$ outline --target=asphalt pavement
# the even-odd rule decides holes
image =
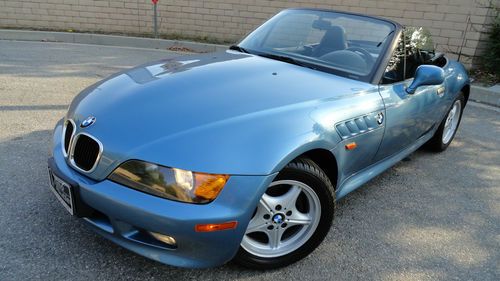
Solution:
[[[53,126],[64,114],[72,98],[85,87],[117,71],[149,61],[176,56],[177,53],[159,50],[56,43],[0,41],[0,280],[274,280],[500,280],[500,109],[470,103],[465,111],[463,120],[455,140],[445,153],[437,154],[419,150],[410,157],[338,202],[333,227],[323,244],[307,258],[286,268],[270,271],[248,270],[231,263],[217,268],[196,270],[175,268],[152,261],[127,251],[99,236],[80,221],[70,216],[53,195],[48,187],[46,164]]]

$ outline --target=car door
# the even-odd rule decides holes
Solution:
[[[382,83],[379,87],[379,91],[385,105],[386,110],[385,115],[386,120],[385,131],[383,139],[374,161],[377,161],[394,154],[413,144],[418,139],[437,126],[440,118],[444,95],[446,90],[444,84],[428,86],[420,86],[413,94],[409,94],[406,90],[413,80],[413,76],[416,69],[421,63],[415,60],[415,53],[421,50],[408,50],[416,45],[414,43],[406,44],[401,37],[399,46],[394,52],[393,57],[386,70]],[[411,34],[403,33],[409,38],[416,37]]]
[[[444,91],[444,85],[432,86],[420,86],[414,94],[408,94],[405,90],[414,79],[408,79],[408,80],[388,85],[381,85],[379,89],[386,108],[385,117],[386,121],[384,137],[376,157],[375,161],[379,160],[396,153],[404,149],[412,144],[419,138],[437,126],[438,111],[440,100]]]

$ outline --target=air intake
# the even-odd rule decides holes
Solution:
[[[66,123],[64,131],[64,151],[67,155],[70,147],[70,142],[74,132],[74,126],[72,122],[68,120]]]
[[[72,155],[71,160],[73,165],[78,168],[85,172],[89,172],[93,170],[97,164],[102,150],[99,142],[93,138],[85,134],[78,134],[74,140],[75,144],[73,146],[71,154]]]

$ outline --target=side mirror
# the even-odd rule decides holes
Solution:
[[[414,79],[410,86],[405,90],[409,94],[414,94],[417,88],[421,86],[432,85],[438,85],[443,83],[445,77],[444,70],[439,67],[431,65],[422,65],[417,68]]]

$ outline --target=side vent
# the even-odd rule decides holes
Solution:
[[[337,131],[342,138],[345,139],[353,137],[367,132],[372,131],[382,126],[378,125],[376,119],[377,113],[372,113],[372,114],[364,116],[359,117],[338,123],[336,126]]]

